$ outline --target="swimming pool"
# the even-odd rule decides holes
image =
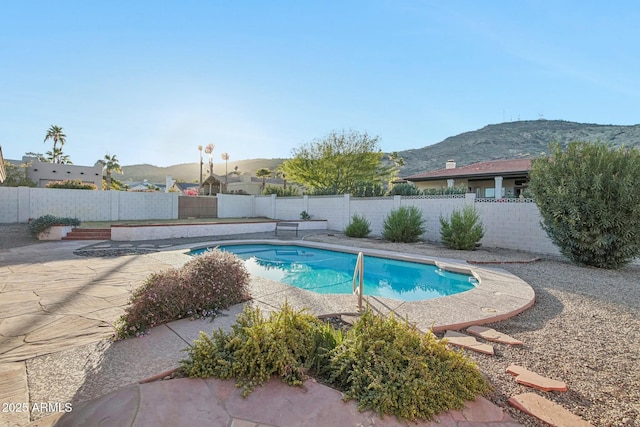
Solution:
[[[233,253],[245,261],[245,265],[251,274],[285,283],[292,286],[322,294],[351,294],[353,274],[357,258],[357,254],[295,245],[257,244],[218,245],[218,249]],[[476,281],[473,276],[444,270],[435,265],[391,259],[373,256],[365,256],[364,265],[364,295],[384,297],[405,301],[412,301],[432,299],[464,292],[474,288]],[[192,255],[203,253],[207,248],[191,250]]]

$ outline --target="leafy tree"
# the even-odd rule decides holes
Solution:
[[[613,148],[599,143],[571,142],[563,152],[561,145],[557,143],[550,145],[550,156],[533,160],[530,176],[530,187],[543,219],[542,226],[561,253],[577,264],[606,268],[620,268],[640,255],[640,151],[636,148]]]
[[[353,193],[364,183],[384,185],[394,173],[393,167],[385,166],[382,162],[384,155],[378,147],[379,138],[355,131],[343,131],[339,133],[334,131],[323,138],[304,145],[293,150],[293,158],[283,162],[281,168],[286,174],[289,180],[294,181],[308,188],[313,194],[334,194]]]
[[[262,182],[261,189],[263,191],[265,190],[266,182],[266,178],[272,175],[272,171],[267,168],[259,168],[256,172],[256,177],[261,178],[262,178]]]
[[[44,141],[45,142],[50,139],[53,141],[53,149],[47,154],[51,154],[50,158],[52,163],[61,163],[60,157],[62,156],[62,148],[66,140],[66,136],[63,132],[62,127],[53,125],[47,130]],[[58,151],[58,144],[61,144]]]
[[[388,159],[397,167],[403,167],[405,163],[403,158],[399,156],[398,152],[394,150],[394,152],[388,154]]]
[[[106,190],[110,190],[112,187],[112,172],[118,173],[122,173],[121,167],[115,155],[106,154],[103,159],[97,161],[102,164],[105,171]]]
[[[26,164],[16,165],[5,160],[4,163],[6,174],[6,178],[0,186],[7,187],[16,187],[20,186],[35,187],[36,183],[27,177],[26,172],[26,168],[30,165]]]

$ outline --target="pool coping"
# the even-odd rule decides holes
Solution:
[[[194,250],[219,245],[261,244],[282,245],[293,245],[313,248],[334,250],[351,253],[361,252],[366,255],[435,265],[446,271],[473,275],[478,280],[474,288],[468,291],[435,299],[414,301],[402,301],[384,297],[364,296],[364,301],[375,311],[385,315],[392,313],[401,318],[405,318],[423,332],[430,330],[434,332],[441,332],[445,330],[460,330],[472,325],[479,325],[501,321],[517,315],[535,304],[535,293],[532,287],[520,278],[502,269],[473,265],[460,260],[376,249],[371,249],[316,242],[249,239],[247,240],[215,240],[177,247],[172,247],[170,251],[189,256],[185,250]],[[253,299],[253,303],[266,312],[275,311],[286,301],[296,309],[306,309],[317,316],[323,316],[341,313],[354,313],[358,311],[357,296],[340,294],[319,294],[272,280],[256,276],[251,276],[250,289]]]

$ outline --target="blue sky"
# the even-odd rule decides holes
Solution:
[[[591,123],[628,125],[640,123],[640,4],[630,1],[609,2],[589,1],[429,1],[425,0],[315,1],[24,1],[4,2],[0,9],[0,115],[2,122],[1,144],[5,158],[18,159],[27,151],[44,152],[52,147],[42,139],[51,124],[62,126],[68,138],[63,150],[75,164],[91,164],[108,153],[116,155],[122,165],[148,163],[161,166],[198,161],[197,145],[215,144],[214,161],[225,151],[234,159],[289,157],[293,148],[339,129],[353,129],[381,137],[380,146],[386,152],[428,146],[451,136],[498,122],[544,118]]]

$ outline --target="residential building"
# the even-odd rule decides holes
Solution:
[[[102,179],[103,165],[98,162],[93,166],[83,166],[68,164],[42,162],[32,157],[23,156],[22,163],[31,164],[27,169],[27,177],[36,183],[37,187],[44,187],[51,182],[71,180],[79,180],[83,183],[95,184],[98,190],[102,190]]]
[[[531,159],[509,159],[475,163],[457,168],[455,160],[450,160],[446,162],[445,168],[416,174],[403,178],[408,182],[414,183],[417,189],[437,188],[466,187],[467,192],[475,193],[478,198],[490,198],[519,197],[528,186],[529,178],[529,173],[531,169]]]

